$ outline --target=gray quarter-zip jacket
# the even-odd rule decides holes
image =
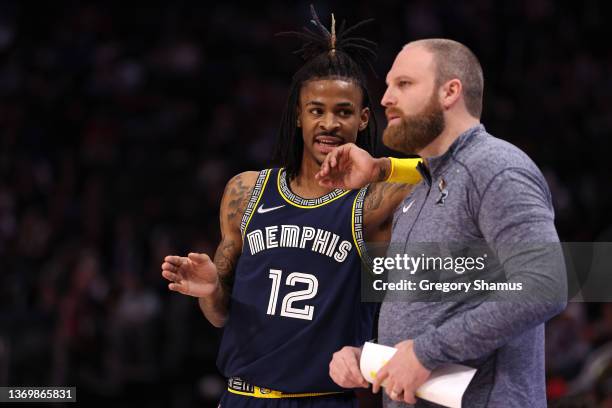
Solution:
[[[415,355],[427,369],[433,369],[446,363],[460,363],[476,367],[478,371],[463,399],[463,407],[546,407],[544,349],[544,322],[565,308],[566,278],[561,251],[541,247],[541,243],[558,243],[559,239],[554,225],[554,214],[550,192],[542,174],[529,157],[515,146],[488,134],[482,124],[463,132],[444,155],[427,160],[427,166],[422,169],[424,179],[395,211],[389,258],[402,250],[409,253],[412,243],[467,243],[486,246],[497,256],[506,282],[522,282],[532,294],[543,293],[541,301],[533,297],[524,301],[496,301],[495,295],[463,301],[426,301],[396,301],[388,295],[381,307],[379,323],[379,343],[393,346],[403,340],[414,339]],[[385,407],[407,407],[404,403],[393,402],[385,394]],[[428,407],[434,405],[419,399],[416,407]]]

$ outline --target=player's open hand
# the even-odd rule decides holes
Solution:
[[[314,176],[321,186],[332,188],[353,189],[358,189],[372,182],[376,181],[376,177],[377,168],[375,159],[371,157],[369,153],[353,144],[349,143],[340,146],[329,152],[321,166],[320,171]]]
[[[361,348],[346,346],[339,351],[335,352],[329,366],[330,368],[330,376],[335,383],[344,388],[356,388],[360,387],[364,388],[368,388],[369,385],[362,375],[359,366],[359,362],[361,354]]]
[[[162,276],[170,282],[168,286],[170,290],[184,294],[200,298],[209,296],[215,292],[219,286],[219,279],[216,267],[208,255],[197,253],[189,253],[187,257],[173,256],[166,256],[162,265]]]

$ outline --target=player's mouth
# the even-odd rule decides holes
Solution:
[[[335,148],[345,143],[343,138],[337,136],[326,134],[322,134],[315,137],[314,142],[315,147],[320,153],[327,154]]]

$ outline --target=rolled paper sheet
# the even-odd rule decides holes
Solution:
[[[422,399],[444,406],[451,408],[461,408],[462,397],[476,372],[476,369],[466,366],[455,364],[448,364],[440,367],[434,370],[428,380],[417,389],[416,396]],[[366,342],[363,347],[360,362],[360,369],[362,374],[367,381],[371,383],[375,382],[376,374],[379,369],[391,359],[397,350],[392,347]],[[380,385],[385,386],[385,381]]]

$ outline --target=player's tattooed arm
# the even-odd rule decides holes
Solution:
[[[242,250],[242,240],[240,228],[241,218],[245,211],[259,173],[252,171],[238,174],[229,181],[226,187],[221,203],[220,218],[221,236],[221,240],[214,257],[214,262],[218,271],[220,282],[223,286],[224,292],[229,293],[231,290],[233,279],[233,272],[238,258]]]
[[[398,206],[410,192],[413,187],[412,185],[395,183],[381,182],[371,184],[366,195],[364,203],[364,229],[366,241],[388,241],[390,237],[391,225],[394,211]]]
[[[221,203],[220,214],[221,240],[215,253],[213,261],[218,277],[218,288],[212,296],[199,298],[200,306],[207,319],[215,326],[220,327],[224,325],[227,318],[229,300],[231,292],[235,267],[242,250],[242,240],[240,228],[240,223],[258,176],[258,172],[250,171],[239,174],[231,179],[226,186]]]
[[[391,172],[391,160],[387,157],[382,157],[384,158],[374,159],[377,164],[377,169],[378,171],[376,175],[376,182],[383,182],[388,179]]]

